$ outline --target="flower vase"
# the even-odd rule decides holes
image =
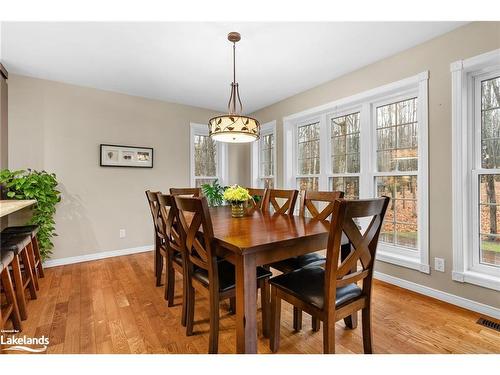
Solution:
[[[231,203],[231,216],[234,218],[240,218],[244,216],[244,206],[243,202],[238,202],[240,203]]]

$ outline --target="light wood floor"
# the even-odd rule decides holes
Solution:
[[[28,303],[29,320],[25,321],[23,334],[34,337],[45,335],[50,337],[49,353],[206,353],[208,349],[208,311],[207,298],[198,294],[195,315],[195,336],[187,337],[184,329],[180,324],[181,282],[176,285],[176,306],[167,309],[163,296],[164,289],[155,287],[152,266],[152,252],[46,269],[46,278],[40,280],[39,299]],[[500,353],[500,333],[476,324],[477,314],[376,280],[373,295],[373,313],[374,353]],[[313,333],[310,329],[310,319],[305,315],[303,331],[296,333],[292,331],[291,306],[283,302],[280,353],[322,353],[322,332]],[[361,329],[346,330],[342,321],[336,327],[337,353],[362,353]],[[235,353],[235,318],[228,313],[227,303],[223,303],[221,310],[221,328],[219,349],[220,353]],[[269,353],[269,343],[259,332],[258,349],[260,353]]]

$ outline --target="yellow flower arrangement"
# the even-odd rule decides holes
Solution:
[[[233,185],[235,186],[228,187],[224,192],[223,196],[224,200],[232,204],[242,203],[250,199],[251,199],[251,197],[248,191],[244,188],[237,185]]]

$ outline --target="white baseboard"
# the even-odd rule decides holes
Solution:
[[[114,257],[127,255],[144,252],[152,251],[155,245],[146,245],[137,247],[118,250],[100,252],[86,255],[71,257],[49,260],[44,263],[44,267],[47,268],[90,261]]]
[[[373,276],[377,279],[415,292],[470,310],[496,319],[500,319],[500,309],[455,295],[441,291],[409,281],[386,274],[375,271]]]

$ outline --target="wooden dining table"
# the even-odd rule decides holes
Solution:
[[[259,210],[250,210],[243,218],[231,218],[231,207],[217,207],[210,210],[216,245],[218,254],[235,265],[236,271],[236,349],[237,353],[257,353],[257,294],[256,267],[261,266],[292,257],[325,249],[327,244],[329,225],[329,221],[321,221],[306,217],[299,216],[267,213]]]

